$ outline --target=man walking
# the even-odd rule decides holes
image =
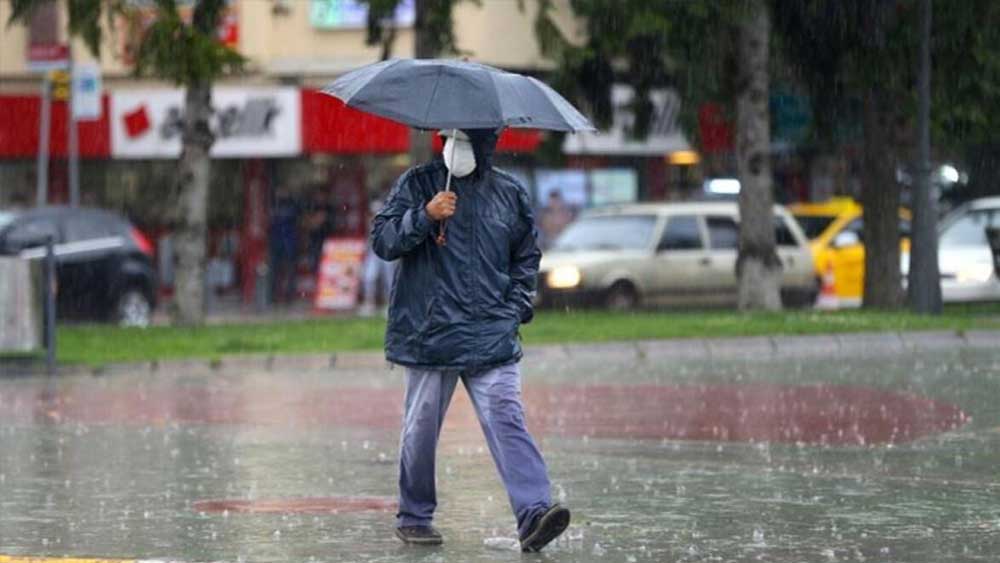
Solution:
[[[569,526],[570,514],[566,508],[552,504],[547,469],[535,443],[527,430],[521,401],[519,325],[532,320],[532,301],[540,257],[529,197],[525,188],[513,177],[490,166],[499,131],[472,129],[447,135],[443,159],[410,169],[399,179],[382,210],[374,218],[371,235],[374,253],[386,260],[399,260],[390,306],[385,345],[387,360],[406,367],[405,411],[400,445],[399,506],[396,535],[407,544],[441,544],[443,538],[431,525],[436,504],[435,453],[444,416],[457,383],[461,380],[471,399],[516,518],[522,551],[539,551]],[[450,168],[453,191],[442,192]]]

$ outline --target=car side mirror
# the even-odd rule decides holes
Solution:
[[[845,231],[838,234],[834,239],[832,245],[835,248],[843,248],[861,244],[860,238],[855,231]]]

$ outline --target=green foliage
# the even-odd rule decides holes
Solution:
[[[246,60],[235,51],[218,41],[216,34],[225,0],[202,0],[196,5],[190,23],[183,21],[174,0],[156,0],[157,18],[146,31],[137,52],[135,71],[137,75],[152,75],[186,85],[208,82],[221,75],[241,71]]]
[[[182,20],[176,0],[155,0],[157,20],[146,30],[139,45],[135,68],[136,74],[156,76],[186,85],[211,81],[221,75],[242,70],[246,60],[235,51],[219,42],[216,34],[222,12],[226,6],[226,0],[198,0],[195,4],[190,22]],[[65,0],[69,34],[83,39],[92,53],[99,57],[103,33],[102,23],[109,28],[113,28],[119,16],[136,21],[138,8],[127,0]],[[40,5],[54,0],[10,0],[13,12],[7,24],[28,23],[34,10]]]
[[[888,121],[899,122],[903,116],[915,113],[915,95],[917,40],[916,11],[911,0],[844,0],[836,2],[813,0],[776,0],[773,12],[774,30],[782,54],[792,68],[792,75],[805,85],[811,95],[821,142],[830,145],[836,143],[845,123],[860,120],[859,102],[875,88],[897,101],[893,110],[898,115]]]
[[[964,0],[958,3],[939,0],[933,4],[932,29],[932,106],[933,138],[938,141],[969,145],[995,143],[1000,125],[1000,65],[1000,4],[992,0]]]
[[[95,56],[99,54],[103,33],[101,18],[104,14],[109,27],[115,15],[120,14],[126,0],[65,0],[69,35],[80,37]],[[28,23],[35,9],[39,6],[57,0],[10,0],[12,13],[6,25],[12,25],[16,23]]]
[[[775,28],[785,55],[814,96],[814,105],[821,128],[831,142],[836,123],[858,118],[851,107],[873,87],[885,89],[896,102],[895,111],[900,121],[912,120],[916,112],[916,59],[919,48],[918,0],[841,0],[837,2],[818,0],[775,0]],[[932,41],[932,119],[935,144],[985,143],[995,139],[995,132],[1000,126],[1000,115],[993,109],[1000,106],[1000,51],[996,47],[1000,38],[1000,4],[993,0],[936,0],[933,4]]]
[[[726,82],[732,75],[733,34],[728,30],[736,4],[711,0],[622,0],[618,2],[599,0],[570,0],[570,6],[585,28],[585,41],[579,45],[563,35],[553,18],[554,5],[552,0],[537,0],[539,9],[535,24],[535,33],[544,56],[557,63],[552,86],[571,99],[585,106],[599,127],[607,127],[612,119],[611,86],[616,83],[630,84],[635,93],[632,104],[636,127],[631,133],[638,138],[645,138],[654,108],[647,95],[654,88],[670,86],[677,88],[685,100],[711,98],[729,89]],[[693,122],[694,104],[685,106],[682,121]]]
[[[415,27],[423,30],[422,36],[427,43],[422,47],[428,52],[438,55],[457,55],[468,54],[460,49],[456,41],[454,33],[453,8],[460,0],[416,0],[416,18]],[[367,4],[369,8],[368,14],[366,44],[371,45],[380,45],[382,49],[382,59],[390,58],[396,35],[392,22],[393,15],[401,0],[358,0],[363,4]],[[480,5],[482,0],[464,0]]]

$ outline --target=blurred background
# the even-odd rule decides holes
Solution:
[[[133,224],[140,238],[129,237],[150,273],[130,278],[139,307],[165,315],[178,290],[177,229],[198,231],[205,309],[252,315],[285,305],[303,311],[369,311],[385,301],[384,271],[366,264],[363,244],[370,219],[401,172],[441,149],[432,136],[346,107],[317,91],[347,70],[388,57],[460,57],[541,78],[568,97],[599,126],[599,132],[568,135],[509,129],[500,140],[497,164],[522,180],[533,196],[543,248],[552,249],[565,229],[590,210],[614,208],[628,217],[650,213],[658,217],[639,241],[598,240],[616,250],[633,243],[655,260],[671,228],[691,230],[680,251],[714,262],[710,272],[691,271],[685,280],[656,280],[658,271],[699,267],[607,264],[578,282],[599,305],[627,307],[660,303],[663,292],[682,297],[705,283],[728,288],[699,302],[736,304],[737,207],[690,208],[668,228],[671,207],[624,208],[630,204],[718,200],[736,202],[740,191],[738,106],[745,71],[739,30],[758,23],[746,7],[714,2],[609,2],[578,0],[275,0],[177,1],[176,28],[169,28],[163,6],[151,1],[97,2],[70,12],[71,1],[13,0],[0,7],[0,218],[0,228],[11,232],[17,210],[43,205],[95,207],[111,211]],[[764,3],[764,19],[767,139],[758,139],[769,166],[765,191],[772,202],[788,206],[795,220],[778,245],[804,248],[807,275],[788,287],[799,293],[785,305],[811,306],[825,294],[823,305],[897,307],[904,301],[914,186],[926,176],[935,220],[967,201],[999,193],[994,112],[1000,81],[993,2],[935,3],[932,33],[934,80],[929,82],[931,149],[925,163],[919,154],[920,1],[880,1]],[[1000,298],[983,229],[996,222],[997,202],[942,222],[961,226],[943,239],[979,249],[944,272],[943,281],[972,281],[982,287],[945,292],[945,301]],[[210,83],[210,172],[196,191],[177,173],[184,135],[185,88]],[[197,48],[198,5],[212,5],[212,49]],[[92,229],[61,226],[57,243],[107,235]],[[122,295],[103,298],[103,314],[122,321]],[[189,201],[197,200],[204,224],[192,229]],[[861,211],[874,204],[879,226],[865,227]],[[609,259],[590,256],[568,261],[576,269]],[[563,296],[576,287],[561,278],[552,289]],[[332,240],[339,252],[327,256],[323,243]],[[3,253],[20,253],[26,246],[10,243]],[[585,237],[601,222],[579,226]],[[866,241],[879,257],[864,257]],[[863,280],[866,266],[879,274]]]

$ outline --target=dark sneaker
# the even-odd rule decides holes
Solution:
[[[537,516],[520,541],[523,552],[537,552],[559,536],[566,530],[570,522],[570,510],[557,504],[550,506],[542,515]]]
[[[405,526],[396,528],[395,533],[397,537],[405,543],[417,545],[439,545],[443,543],[443,539],[440,533],[436,529],[431,526]]]

